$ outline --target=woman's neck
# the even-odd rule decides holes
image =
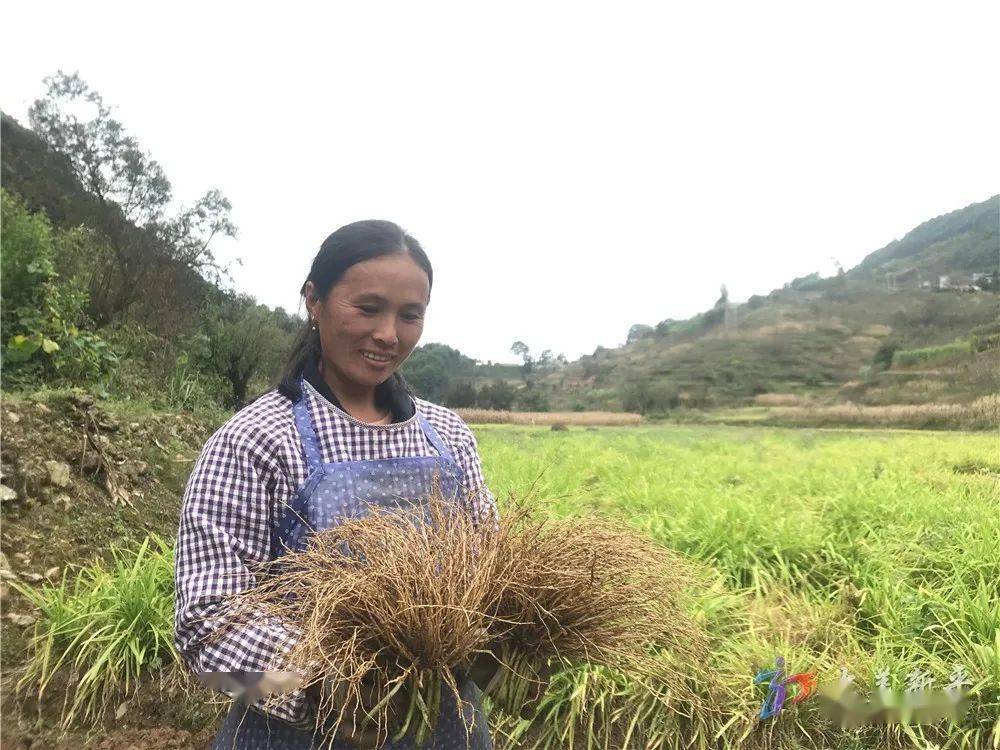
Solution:
[[[342,408],[352,416],[362,421],[369,422],[380,422],[386,417],[385,411],[378,408],[375,397],[375,387],[359,385],[341,376],[334,367],[327,365],[321,358],[318,367],[320,374],[340,403]]]

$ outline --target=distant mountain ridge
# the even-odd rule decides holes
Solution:
[[[969,338],[970,332],[1000,319],[1000,194],[925,222],[895,241],[867,255],[854,269],[823,279],[817,273],[795,279],[766,295],[755,295],[742,304],[720,300],[714,307],[684,321],[666,320],[655,326],[634,326],[625,345],[613,349],[601,348],[543,379],[553,403],[563,408],[622,408],[650,413],[685,406],[708,408],[752,403],[757,395],[776,393],[822,394],[832,399],[842,385],[876,377],[879,361],[892,362],[893,351],[944,345]],[[923,394],[904,393],[906,399],[967,399],[1000,390],[1000,374],[994,377],[982,363],[996,354],[987,351],[980,358],[974,373],[954,376],[952,394],[935,386]],[[989,291],[961,292],[972,280]]]
[[[997,271],[1000,266],[1000,194],[986,200],[929,220],[910,231],[903,237],[868,255],[849,274],[856,275],[895,272],[911,267],[928,275],[950,272],[968,273]]]
[[[468,381],[524,408],[543,403],[554,409],[630,410],[654,413],[680,407],[712,408],[747,404],[763,394],[787,393],[836,395],[845,384],[875,381],[874,371],[892,360],[894,351],[947,345],[1000,318],[996,285],[1000,270],[1000,194],[926,221],[896,240],[866,256],[856,267],[836,276],[821,279],[818,273],[795,279],[765,295],[755,295],[741,304],[721,299],[713,307],[686,320],[665,320],[656,326],[638,326],[626,345],[611,349],[602,347],[572,363],[547,368],[539,362],[529,378],[515,365],[454,367],[449,363],[466,359],[457,350],[438,357],[447,347],[424,346],[407,365],[425,391],[447,395],[458,380]],[[35,134],[4,114],[2,118],[2,179],[5,189],[18,193],[33,210],[44,210],[56,226],[97,225],[108,210],[78,184],[60,156],[47,149]],[[168,307],[193,314],[211,286],[196,274],[181,269],[177,282],[150,288],[135,316],[152,329],[170,319],[161,312]],[[910,399],[965,399],[1000,390],[1000,361],[991,368],[989,351],[978,358],[971,374],[965,370],[919,392],[916,386],[900,396]],[[970,293],[957,291],[974,276],[993,274],[994,291]],[[934,291],[944,275],[959,283],[944,291]],[[496,387],[516,388],[530,381],[513,396]],[[621,321],[624,334],[630,321]]]

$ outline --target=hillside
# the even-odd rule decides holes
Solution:
[[[1000,318],[996,278],[1000,261],[1000,195],[932,219],[871,254],[849,271],[827,279],[813,273],[741,303],[722,303],[690,319],[640,327],[624,347],[599,350],[572,363],[549,356],[525,357],[525,366],[478,363],[445,344],[427,343],[415,351],[403,369],[419,395],[452,407],[526,411],[633,411],[653,416],[687,408],[706,410],[749,406],[780,395],[824,403],[967,403],[1000,390],[998,348],[989,344],[976,353],[954,344]],[[116,203],[84,188],[67,157],[46,146],[39,134],[2,115],[2,174],[4,189],[54,226],[52,252],[56,272],[49,280],[65,300],[86,289],[84,308],[75,307],[76,327],[93,330],[113,354],[88,381],[68,374],[83,368],[79,362],[7,369],[4,387],[81,386],[117,398],[152,398],[165,408],[199,405],[235,406],[273,384],[300,320],[225,291],[204,276],[202,267],[184,261],[183,245],[164,244],[161,221],[141,226],[124,219]],[[933,367],[893,367],[894,353],[945,346],[933,355]],[[93,231],[75,255],[65,253],[70,233],[82,225]],[[30,318],[20,329],[38,337]],[[65,339],[53,338],[63,353],[71,351]],[[992,291],[962,292],[975,283]],[[23,331],[8,325],[4,340]]]
[[[1000,265],[1000,195],[932,219],[915,228],[903,237],[870,254],[849,273],[853,277],[867,276],[879,279],[890,273],[912,273],[929,281],[943,274],[967,274],[996,271]]]
[[[906,404],[939,399],[964,402],[1000,390],[1000,378],[995,345],[973,355],[953,347],[935,362],[933,381],[950,387],[909,388],[906,394],[878,390],[894,377],[885,373],[896,351],[941,346],[968,339],[971,331],[1000,319],[1000,298],[995,291],[961,291],[957,288],[936,288],[942,275],[952,287],[969,284],[975,274],[996,273],[1000,257],[999,221],[1000,195],[931,220],[870,255],[848,272],[824,280],[816,274],[794,280],[765,296],[755,296],[743,304],[724,304],[684,321],[664,321],[621,348],[598,350],[543,380],[555,408],[623,408],[648,413],[664,412],[680,407],[713,408],[746,405],[765,394],[797,394],[833,402],[870,393],[875,403],[885,403],[898,394]],[[841,387],[850,383],[846,396]]]

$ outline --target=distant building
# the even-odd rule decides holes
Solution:
[[[971,274],[971,284],[982,290],[986,290],[997,287],[998,272],[993,271],[989,272],[975,272]]]
[[[977,292],[990,289],[994,282],[994,272],[975,272],[970,274],[957,274],[953,273],[940,275],[937,290],[942,291],[965,292]]]

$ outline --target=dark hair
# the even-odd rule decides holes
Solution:
[[[418,241],[393,222],[382,220],[364,220],[342,226],[326,238],[312,263],[310,271],[300,291],[304,297],[307,282],[313,282],[316,297],[323,299],[350,267],[361,262],[396,253],[405,252],[426,272],[431,286],[433,282],[433,272],[429,259]],[[297,338],[278,386],[278,391],[294,401],[301,395],[300,379],[307,364],[317,359],[321,353],[319,333],[307,320]],[[394,371],[388,382],[390,388],[412,392],[401,375]]]

